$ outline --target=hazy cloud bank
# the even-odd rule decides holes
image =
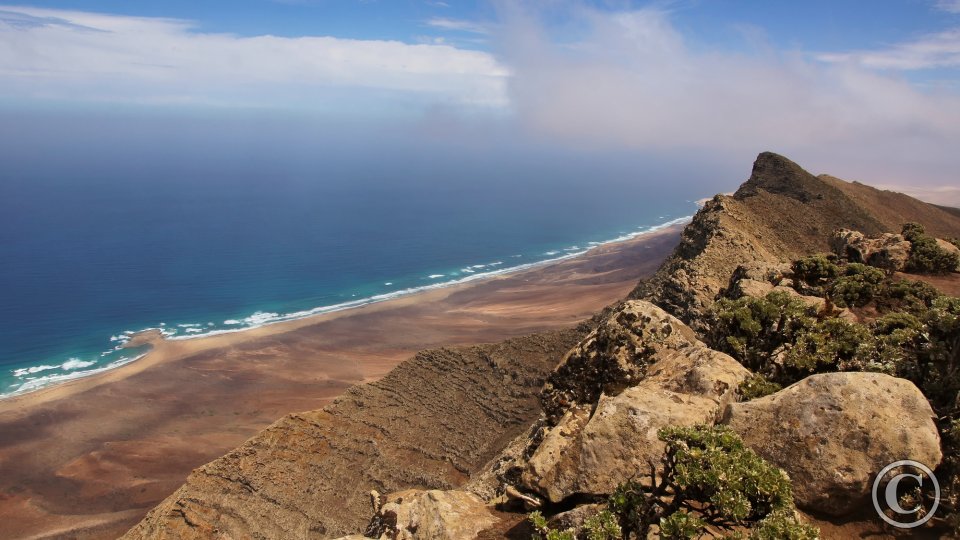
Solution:
[[[502,108],[506,101],[504,87],[508,72],[487,53],[460,49],[445,45],[409,44],[396,41],[357,40],[328,37],[278,37],[269,35],[250,37],[198,32],[190,21],[123,16],[21,7],[0,7],[0,96],[11,98],[202,104],[226,106],[281,106],[294,108],[339,109],[362,108],[374,99],[421,103],[430,102]],[[352,94],[356,90],[368,92],[365,96]]]
[[[502,10],[505,20],[500,59],[513,71],[509,86],[511,103],[520,121],[539,134],[591,145],[621,145],[666,152],[697,151],[696,159],[748,158],[765,149],[782,152],[814,170],[871,182],[947,184],[956,183],[960,160],[960,97],[955,92],[921,89],[895,74],[868,69],[865,61],[820,61],[811,53],[777,51],[761,43],[749,53],[726,51],[712,47],[696,47],[675,27],[667,10],[647,9],[611,14],[582,7],[571,7],[571,17],[581,23],[579,39],[568,41],[552,40],[538,13],[507,6]]]

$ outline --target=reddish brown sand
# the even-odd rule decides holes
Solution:
[[[114,538],[133,525],[153,506],[180,486],[192,469],[223,454],[287,413],[321,408],[351,385],[377,379],[421,348],[490,342],[541,330],[568,327],[627,295],[639,278],[652,274],[678,241],[680,226],[596,249],[583,256],[508,275],[427,292],[356,309],[229,334],[189,340],[165,341],[154,335],[140,336],[155,346],[144,359],[109,372],[0,402],[0,538]]]

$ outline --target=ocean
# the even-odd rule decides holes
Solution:
[[[592,246],[687,219],[697,210],[694,201],[705,195],[684,182],[644,182],[621,165],[597,168],[582,161],[537,166],[535,160],[485,165],[482,160],[470,161],[468,171],[451,159],[434,166],[424,159],[392,166],[310,165],[272,167],[269,160],[232,166],[220,171],[214,166],[125,165],[70,169],[21,167],[0,177],[0,396],[19,394],[135,361],[144,351],[121,348],[132,332],[157,327],[173,340],[242,329],[325,311],[343,309],[403,294],[581,253]]]

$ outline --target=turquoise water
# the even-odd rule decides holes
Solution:
[[[685,182],[645,183],[619,165],[608,170],[579,160],[543,162],[534,159],[491,165],[451,162],[436,163],[395,161],[392,167],[300,163],[295,167],[277,167],[266,159],[216,172],[215,162],[196,167],[112,167],[105,165],[64,175],[25,166],[2,174],[0,186],[0,395],[21,393],[134,361],[140,352],[119,348],[133,331],[159,327],[168,337],[180,339],[246,328],[320,312],[340,309],[584,252],[591,246],[692,216],[701,193]]]

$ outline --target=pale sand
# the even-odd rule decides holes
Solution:
[[[133,525],[146,511],[176,489],[192,469],[226,452],[287,413],[321,408],[351,385],[378,379],[419,349],[489,342],[543,330],[569,327],[625,296],[640,278],[651,275],[676,244],[681,225],[623,242],[598,247],[582,256],[510,274],[420,293],[354,309],[305,318],[238,332],[187,340],[163,340],[155,335],[141,336],[154,346],[144,359],[104,373],[0,401],[0,538],[53,537],[112,538]]]

